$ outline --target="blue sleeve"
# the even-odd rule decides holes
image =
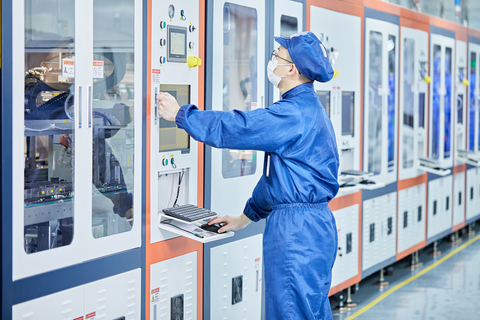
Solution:
[[[257,150],[269,152],[273,152],[280,147],[290,144],[298,139],[301,135],[299,124],[301,120],[301,115],[298,108],[290,106],[286,103],[282,104],[278,102],[268,108],[264,109],[262,108],[246,112],[237,110],[229,111],[201,111],[194,105],[184,105],[179,111],[176,117],[176,123],[178,128],[183,129],[196,140],[217,148],[224,148],[244,150]]]
[[[251,220],[255,222],[259,221],[261,219],[266,219],[271,212],[271,204],[267,202],[264,195],[263,184],[264,176],[262,176],[260,180],[256,186],[253,192],[252,197],[248,200],[244,209],[244,214]]]

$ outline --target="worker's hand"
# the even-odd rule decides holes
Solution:
[[[209,225],[216,224],[214,223],[222,224],[222,228],[218,229],[218,233],[222,233],[228,231],[234,231],[245,228],[252,221],[244,214],[240,215],[242,216],[224,216],[211,219],[208,223]]]
[[[179,104],[178,103],[174,97],[170,94],[165,92],[161,92],[157,94],[156,98],[158,101],[158,115],[168,121],[175,121],[176,116],[180,108]]]
[[[130,208],[125,214],[126,221],[127,220],[130,224],[132,227],[133,225],[133,208]]]

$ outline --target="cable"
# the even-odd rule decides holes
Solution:
[[[181,184],[185,173],[183,170],[182,173],[179,173],[179,178],[177,190],[176,198],[174,203],[173,206],[174,207],[178,206],[177,203],[179,195]]]

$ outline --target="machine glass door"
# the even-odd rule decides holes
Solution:
[[[213,28],[213,61],[217,62],[213,66],[213,75],[212,88],[213,100],[212,109],[226,111],[239,110],[248,112],[257,108],[262,108],[264,100],[265,74],[266,65],[265,60],[265,26],[264,21],[265,5],[263,1],[249,0],[247,1],[215,2],[214,11],[214,20],[223,21],[223,28]],[[252,150],[243,150],[219,149],[211,148],[211,189],[206,191],[208,200],[210,194],[210,208],[220,214],[240,214],[253,189],[263,173],[263,152]]]
[[[382,158],[383,130],[386,130],[383,127],[383,83],[383,36],[381,32],[375,31],[370,31],[369,35],[368,76],[368,98],[367,102],[368,114],[368,165],[367,170],[377,175],[381,174],[382,170]]]
[[[402,133],[402,158],[402,168],[404,169],[413,168],[415,156],[414,154],[415,148],[414,126],[415,115],[414,111],[415,97],[415,91],[414,93],[416,72],[415,67],[415,40],[410,38],[405,38],[403,42],[403,90],[402,102],[403,110]]]
[[[23,199],[24,215],[24,249],[27,254],[34,255],[41,251],[50,250],[70,245],[74,236],[74,202],[75,196],[74,179],[75,173],[76,129],[77,106],[75,58],[76,49],[75,34],[75,1],[24,1],[24,24],[25,32],[24,55],[24,128],[23,149],[24,195]]]
[[[476,69],[477,61],[477,56],[476,52],[470,52],[470,91],[469,102],[468,133],[468,147],[470,151],[475,151],[475,132],[476,124],[475,126],[476,118],[476,98],[477,90],[476,92],[477,74],[477,67]]]
[[[88,126],[93,129],[92,148],[93,152],[92,159],[93,168],[92,173],[92,234],[95,239],[130,231],[133,225],[134,175],[138,173],[134,171],[135,155],[135,87],[141,84],[135,82],[135,46],[135,30],[134,26],[135,14],[134,0],[94,0],[93,33],[93,88],[89,86],[88,97],[92,110],[89,110]]]
[[[396,36],[389,34],[387,47],[388,53],[388,106],[387,110],[388,116],[387,115],[388,138],[388,172],[393,172],[395,168],[395,149],[396,145],[395,140],[396,134],[395,125],[396,121],[395,117],[396,105],[397,80],[396,53],[397,46],[396,45]]]
[[[452,98],[454,94],[453,79],[453,72],[452,68],[453,62],[452,47],[445,47],[445,67],[444,72],[445,84],[444,107],[444,142],[445,140],[444,149],[444,153],[443,157],[447,159],[451,157],[452,133]]]
[[[441,87],[441,71],[442,51],[440,45],[434,45],[433,50],[433,63],[432,84],[433,88],[432,101],[433,101],[432,106],[432,148],[432,158],[438,160],[439,160],[440,156],[440,109]]]
[[[257,28],[258,20],[257,9],[231,3],[225,3],[223,14],[224,27],[223,38],[223,82],[224,86],[223,99],[223,111],[239,110],[246,111],[251,111],[258,107],[258,80],[263,81],[263,79],[258,79],[257,71],[258,57],[257,58],[258,35]],[[257,167],[257,151],[247,150],[240,150],[222,149],[222,175],[224,179],[246,176],[255,174]]]

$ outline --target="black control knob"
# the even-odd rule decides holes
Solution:
[[[162,21],[160,23],[160,28],[162,29],[166,28],[166,22]]]
[[[195,45],[194,46],[194,42],[189,42],[189,48],[192,49],[193,49]]]
[[[166,40],[164,39],[160,39],[159,43],[161,47],[162,45],[162,47],[165,46],[166,42]]]
[[[165,57],[161,56],[160,55],[160,60],[159,58],[160,64],[164,64],[166,60]]]
[[[197,29],[196,28],[194,25],[190,25],[189,27],[189,31],[192,32],[193,32]]]

